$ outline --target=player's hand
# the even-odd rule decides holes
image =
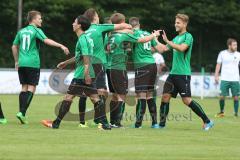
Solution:
[[[66,67],[68,65],[64,62],[60,62],[57,66],[57,68],[62,69]]]
[[[125,29],[132,29],[132,26],[130,24],[124,23],[123,24]]]
[[[163,41],[167,43],[169,41],[164,30],[163,29],[163,34],[162,35]]]
[[[111,50],[111,48],[110,44],[107,44],[105,49],[107,54],[110,54]]]
[[[61,48],[67,56],[68,55],[70,54],[70,53],[68,48],[63,45],[62,44]]]
[[[18,70],[18,66],[19,68],[18,63],[18,62],[15,62],[15,69]]]
[[[85,83],[89,85],[92,83],[92,80],[90,76],[88,75],[86,75],[85,78]]]
[[[219,76],[215,76],[215,83],[218,84],[219,82]]]
[[[157,37],[161,36],[160,35],[160,31],[162,30],[153,30],[155,31],[151,34],[153,34]]]

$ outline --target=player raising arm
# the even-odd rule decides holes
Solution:
[[[171,97],[176,98],[178,92],[182,98],[183,103],[186,105],[196,114],[202,119],[204,124],[203,127],[204,130],[208,130],[213,126],[213,122],[209,120],[207,116],[204,112],[202,108],[196,101],[192,100],[191,95],[191,88],[190,84],[191,78],[191,70],[190,61],[193,43],[193,38],[191,34],[187,30],[187,26],[189,19],[188,15],[182,14],[177,14],[175,21],[175,28],[178,35],[171,41],[169,41],[164,30],[162,37],[164,41],[168,45],[164,46],[162,44],[162,51],[166,51],[169,50],[173,51],[173,57],[172,68],[170,74],[167,79],[164,85],[162,100],[160,108],[160,122],[159,127],[164,128],[166,124],[166,120],[169,110],[169,104]]]
[[[21,29],[17,34],[13,43],[12,48],[12,52],[15,62],[15,68],[18,70],[19,80],[22,87],[21,91],[19,95],[19,111],[16,116],[22,124],[28,123],[25,116],[27,110],[30,104],[34,94],[39,81],[40,73],[40,64],[39,49],[37,46],[37,40],[41,41],[48,45],[60,48],[64,51],[65,54],[69,54],[69,51],[67,47],[48,38],[46,36],[43,31],[38,27],[42,27],[42,20],[41,13],[37,11],[30,11],[27,16],[28,24],[26,27]]]

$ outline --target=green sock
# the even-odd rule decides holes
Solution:
[[[197,115],[202,119],[204,123],[209,123],[210,121],[206,114],[205,113],[202,108],[198,103],[193,100],[192,100],[190,104],[188,105],[196,115]]]
[[[220,112],[223,113],[224,112],[225,100],[224,99],[220,99],[219,102],[220,108]]]
[[[24,117],[26,113],[28,108],[29,108],[29,106],[32,100],[34,94],[32,92],[28,91],[26,93],[26,106],[25,106],[23,111],[22,112],[22,113]]]
[[[159,125],[162,127],[164,127],[166,124],[167,117],[169,112],[169,103],[161,102],[160,109],[160,121]]]
[[[143,119],[146,109],[146,99],[138,99],[138,102],[136,108],[136,118],[135,127],[140,127],[142,124]]]
[[[238,100],[234,100],[234,112],[237,113],[238,113],[239,103],[239,101]]]
[[[123,115],[125,110],[125,102],[124,102],[121,107],[121,119],[120,117],[121,121],[123,119]]]

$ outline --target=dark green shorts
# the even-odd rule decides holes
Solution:
[[[232,96],[239,96],[239,90],[240,92],[239,86],[239,82],[237,81],[223,81],[222,79],[220,86],[221,93],[219,94],[222,96],[229,96],[229,89],[231,89],[231,92]]]

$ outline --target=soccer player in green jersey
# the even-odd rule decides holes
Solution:
[[[177,14],[175,21],[175,29],[178,34],[171,42],[167,37],[164,30],[162,37],[167,45],[162,47],[162,51],[167,51],[169,50],[173,51],[173,57],[172,68],[168,77],[164,85],[162,100],[160,108],[160,120],[159,127],[164,128],[166,124],[166,120],[169,110],[169,104],[171,97],[176,98],[178,92],[182,98],[183,103],[186,105],[196,114],[202,119],[204,124],[203,129],[207,131],[213,126],[213,122],[209,120],[207,116],[204,112],[202,108],[196,101],[192,100],[191,95],[190,81],[191,79],[191,70],[190,61],[193,43],[193,38],[191,34],[187,30],[187,25],[190,18],[185,14]]]
[[[127,55],[127,46],[129,42],[134,43],[145,43],[150,41],[158,36],[159,36],[159,31],[155,31],[153,34],[146,36],[141,37],[137,37],[133,35],[128,33],[124,33],[121,31],[115,31],[110,35],[108,44],[107,49],[109,50],[108,57],[108,65],[109,69],[107,71],[108,77],[110,77],[109,84],[109,90],[113,93],[113,97],[110,103],[110,122],[112,127],[117,128],[122,127],[121,123],[122,111],[121,112],[123,104],[124,105],[127,92],[128,88],[128,78],[126,69]],[[111,20],[113,24],[118,24],[125,23],[125,17],[123,14],[119,13],[115,13],[111,16]]]
[[[39,49],[37,46],[37,40],[41,41],[48,45],[60,48],[64,51],[65,54],[69,54],[69,51],[67,47],[48,38],[46,36],[43,31],[38,27],[42,27],[42,20],[41,13],[37,11],[30,11],[27,16],[28,24],[26,27],[21,29],[17,34],[13,43],[12,48],[12,52],[14,57],[15,63],[15,67],[18,71],[19,79],[22,86],[22,89],[19,96],[19,112],[17,113],[17,117],[23,125],[24,124],[28,123],[25,116],[27,110],[30,104],[39,81],[40,73],[40,64]]]
[[[84,12],[84,15],[91,21],[91,25],[89,29],[85,33],[90,37],[93,42],[94,45],[93,50],[93,55],[94,57],[92,62],[93,66],[96,76],[94,83],[94,84],[98,90],[98,93],[100,98],[104,103],[105,104],[107,96],[106,78],[105,80],[106,74],[105,70],[106,62],[106,56],[104,46],[104,42],[105,34],[111,31],[115,30],[119,30],[127,28],[128,28],[132,29],[130,25],[125,23],[119,24],[99,24],[99,18],[98,14],[96,10],[92,8],[90,8]],[[80,97],[79,104],[80,122],[79,126],[82,127],[86,127],[85,122],[85,118],[86,103],[87,97]],[[95,123],[99,123],[96,121],[96,116],[94,121]]]
[[[157,112],[155,100],[154,101],[153,95],[154,87],[156,79],[157,71],[157,67],[154,59],[152,53],[151,49],[153,46],[156,50],[160,50],[161,45],[154,39],[150,41],[145,43],[137,43],[133,45],[133,54],[132,54],[135,71],[135,91],[137,95],[137,100],[138,98],[136,109],[136,119],[135,128],[141,128],[142,124],[143,117],[145,113],[146,109],[146,105],[147,103],[148,107],[152,120],[152,128],[159,128],[159,125],[157,123]],[[150,35],[150,33],[146,31],[141,30],[140,27],[139,18],[135,17],[131,17],[129,20],[129,24],[131,24],[133,28],[134,33],[134,37],[135,36],[139,38]]]
[[[93,44],[91,40],[85,32],[90,26],[90,21],[85,16],[81,15],[76,18],[73,24],[73,30],[78,37],[78,39],[75,50],[75,57],[73,60],[72,58],[61,63],[63,67],[76,61],[76,67],[73,79],[68,89],[68,91],[63,100],[60,107],[58,116],[54,121],[44,120],[42,122],[43,125],[50,128],[58,128],[62,120],[69,110],[73,99],[76,96],[80,96],[84,95],[89,97],[94,104],[97,119],[100,123],[99,127],[105,130],[109,130],[111,129],[107,121],[105,112],[104,107],[104,103],[100,99],[98,95],[96,87],[92,83],[93,78],[95,78],[95,74],[92,66],[91,61],[93,54]]]
[[[7,120],[4,116],[1,105],[1,101],[0,103],[0,124],[6,124],[7,122]]]

